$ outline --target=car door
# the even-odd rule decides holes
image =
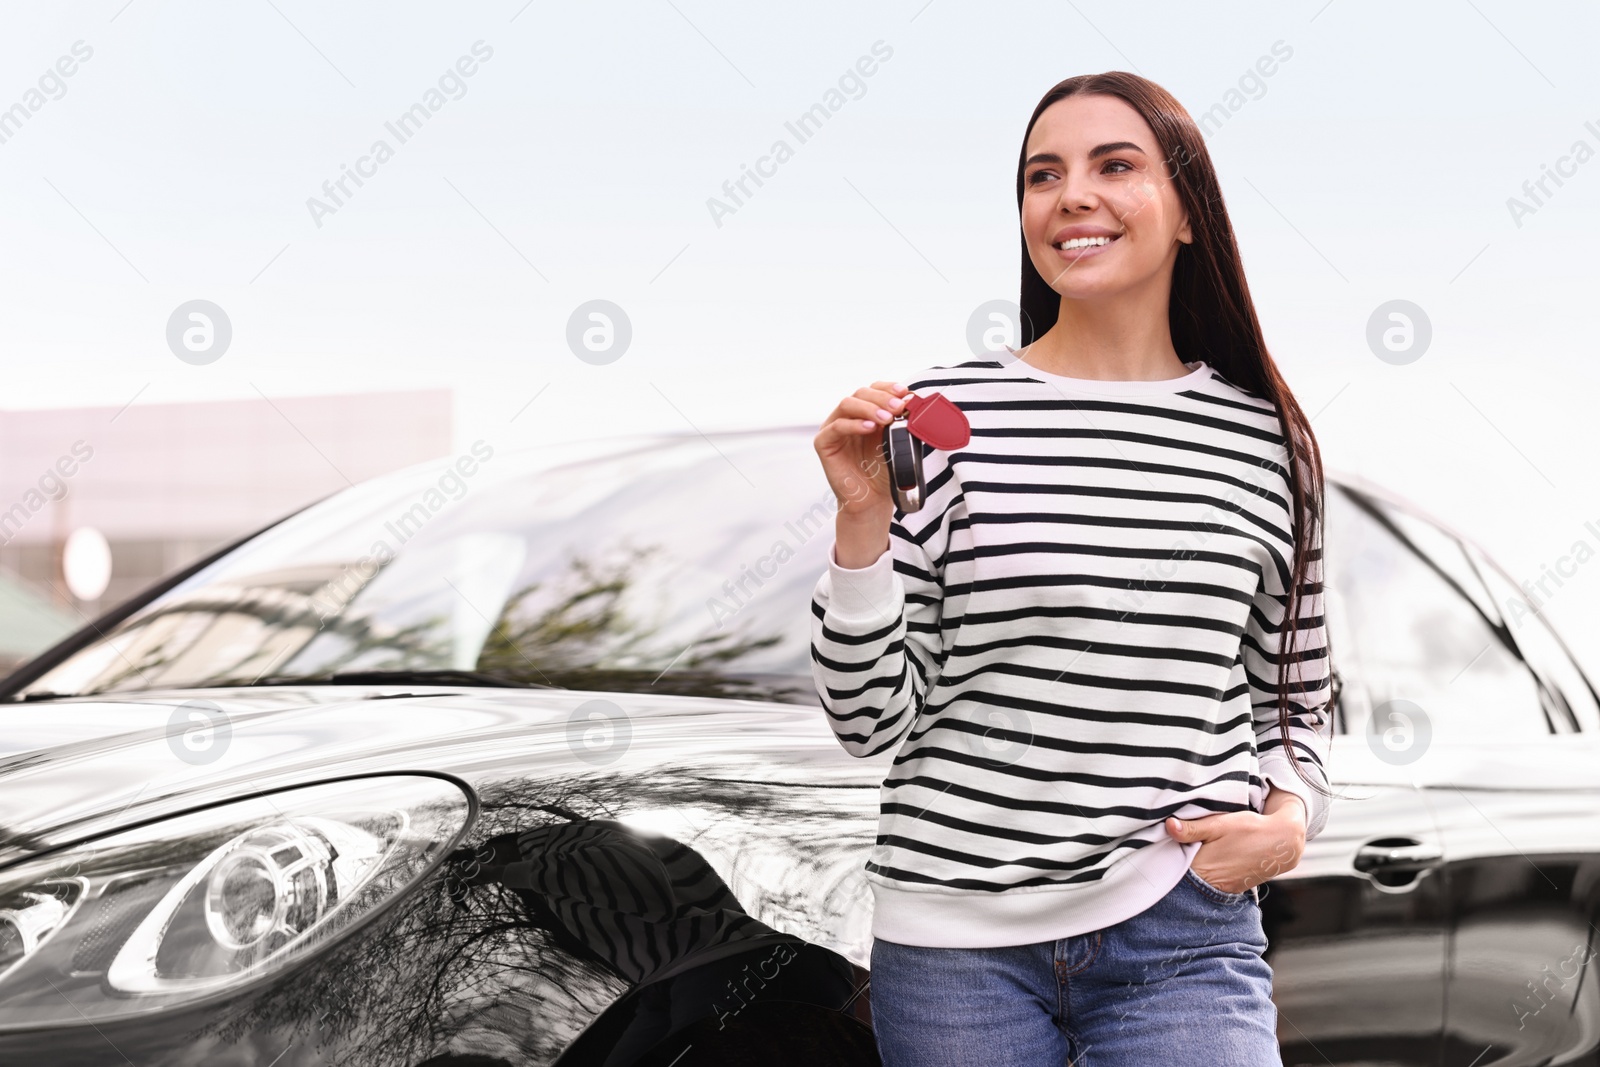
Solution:
[[[1407,618],[1407,604],[1394,576],[1418,562],[1408,548],[1379,529],[1331,485],[1327,495],[1325,603],[1333,665],[1341,683],[1328,764],[1335,794],[1326,828],[1309,845],[1293,874],[1265,886],[1262,907],[1279,1016],[1279,1039],[1285,1065],[1436,1065],[1439,1061],[1445,1010],[1445,962],[1448,938],[1441,837],[1415,775],[1416,738],[1396,729],[1370,730],[1373,688],[1384,692],[1391,684],[1372,677],[1387,664],[1362,658],[1368,642],[1355,639],[1358,631],[1372,632],[1373,619]]]
[[[1594,958],[1600,944],[1600,704],[1588,679],[1521,589],[1477,546],[1428,532],[1404,513],[1395,516],[1398,527],[1420,541],[1433,537],[1430,553],[1479,603],[1509,666],[1513,656],[1521,662],[1520,697],[1491,705],[1476,701],[1453,709],[1433,722],[1433,748],[1422,784],[1434,806],[1445,839],[1451,929],[1443,1064],[1447,1067],[1481,1067],[1565,1063],[1600,1063],[1600,1002]],[[1464,672],[1454,686],[1481,684],[1484,658]]]
[[[1599,1062],[1600,1002],[1595,990],[1596,912],[1600,891],[1600,752],[1595,748],[1600,715],[1590,682],[1509,578],[1475,545],[1391,501],[1356,497],[1370,537],[1383,533],[1412,551],[1389,583],[1404,599],[1408,613],[1367,620],[1356,637],[1373,704],[1373,720],[1411,734],[1414,772],[1438,823],[1444,846],[1445,913],[1449,931],[1441,1063],[1450,1067]]]

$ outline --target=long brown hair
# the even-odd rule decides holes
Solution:
[[[1301,592],[1313,554],[1321,555],[1321,537],[1313,547],[1311,528],[1323,529],[1324,481],[1320,451],[1308,420],[1269,354],[1247,285],[1235,237],[1212,163],[1196,124],[1183,106],[1166,90],[1144,78],[1121,70],[1069,78],[1052,87],[1037,104],[1025,130],[1017,170],[1017,207],[1022,210],[1027,141],[1042,111],[1074,93],[1092,93],[1118,97],[1139,113],[1156,137],[1168,177],[1173,180],[1189,220],[1194,241],[1179,245],[1169,299],[1169,325],[1173,346],[1182,361],[1204,360],[1224,378],[1254,397],[1270,399],[1276,407],[1288,457],[1295,551],[1284,618],[1277,684],[1280,735],[1298,776],[1319,792],[1333,794],[1307,778],[1290,737],[1291,692],[1305,693],[1304,682],[1292,689],[1289,674],[1300,620]],[[1061,299],[1034,267],[1024,233],[1022,237],[1019,347],[1026,347],[1057,323]],[[1338,675],[1333,672],[1329,647],[1329,699],[1322,713],[1330,724],[1339,693]],[[1307,619],[1312,626],[1325,620]]]

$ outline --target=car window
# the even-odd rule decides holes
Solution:
[[[529,470],[512,456],[491,456],[440,491],[437,471],[367,482],[297,514],[191,577],[28,686],[23,692],[79,693],[317,678],[334,672],[472,670],[522,682],[586,689],[817,701],[809,661],[810,596],[832,541],[836,505],[807,435],[760,433],[709,440],[692,435],[596,459]]]
[[[1582,672],[1577,669],[1559,638],[1535,609],[1535,605],[1478,546],[1465,544],[1460,538],[1416,514],[1399,507],[1383,506],[1384,515],[1482,610],[1489,621],[1504,628],[1525,664],[1533,671],[1535,688],[1557,733],[1572,733],[1596,716],[1594,697]]]
[[[1346,730],[1363,733],[1376,712],[1381,730],[1389,702],[1405,700],[1423,709],[1434,742],[1467,743],[1488,739],[1546,736],[1552,731],[1533,679],[1495,615],[1485,618],[1484,606],[1447,570],[1443,572],[1409,544],[1381,503],[1341,486],[1329,489],[1327,531],[1330,637],[1333,653],[1349,690],[1359,688],[1361,698],[1345,701]],[[1331,618],[1336,612],[1343,618],[1336,630]]]
[[[1466,553],[1500,607],[1501,613],[1520,651],[1542,683],[1548,700],[1557,708],[1569,709],[1582,731],[1600,733],[1600,704],[1588,674],[1574,661],[1569,649],[1546,619],[1542,610],[1480,547],[1469,542],[1465,546]]]
[[[1468,558],[1461,541],[1448,531],[1410,511],[1390,505],[1386,502],[1374,502],[1387,520],[1394,525],[1400,535],[1437,567],[1494,625],[1505,621],[1494,599],[1483,584],[1476,570]]]

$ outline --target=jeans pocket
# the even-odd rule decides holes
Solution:
[[[1191,886],[1202,894],[1218,903],[1229,904],[1240,904],[1252,897],[1250,891],[1232,892],[1223,890],[1210,883],[1197,874],[1192,867],[1187,869],[1184,876]]]

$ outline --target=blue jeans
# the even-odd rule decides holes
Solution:
[[[874,939],[871,952],[870,1001],[874,1032],[885,1067],[1283,1067],[1276,1036],[1277,1015],[1257,893],[1222,892],[1189,870],[1161,900],[1136,916],[1097,931],[1033,944],[991,948],[928,948]]]

